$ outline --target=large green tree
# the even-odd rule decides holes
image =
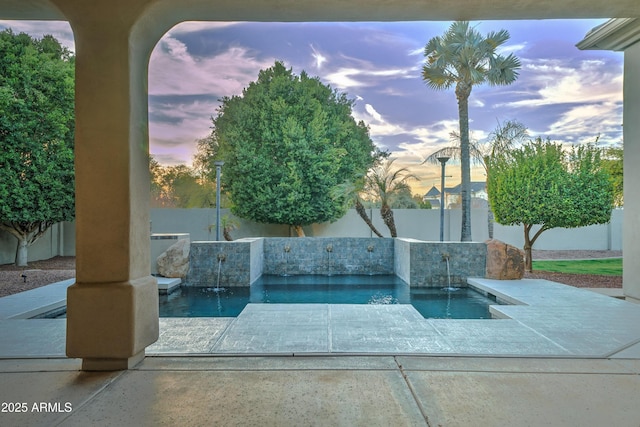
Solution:
[[[74,191],[74,56],[51,36],[35,39],[26,34],[15,35],[11,30],[4,30],[0,36],[0,227],[17,238],[16,264],[22,266],[27,265],[28,247],[44,234],[49,227],[56,222],[73,220],[75,214]]]
[[[505,56],[497,53],[498,48],[510,38],[509,33],[505,30],[490,32],[485,38],[466,21],[455,21],[442,36],[437,36],[429,40],[424,49],[426,60],[422,70],[422,78],[431,89],[444,90],[454,86],[458,105],[459,121],[461,173],[461,200],[462,214],[461,241],[468,241],[472,240],[470,214],[471,202],[470,181],[471,183],[470,164],[469,122],[468,102],[473,86],[485,83],[492,85],[508,85],[516,80],[520,66],[520,60],[512,54]]]
[[[260,71],[257,81],[250,83],[240,96],[225,97],[213,122],[213,133],[210,140],[219,146],[217,159],[225,162],[222,171],[222,186],[230,196],[233,213],[240,217],[264,223],[287,224],[294,227],[299,235],[303,235],[302,225],[336,220],[346,212],[346,203],[331,196],[333,188],[349,180],[354,181],[365,173],[375,161],[377,152],[364,123],[356,123],[351,114],[353,102],[304,72],[298,76],[278,61],[272,67]]]
[[[567,152],[558,144],[538,139],[521,147],[493,157],[489,160],[492,178],[488,181],[488,192],[495,218],[498,223],[505,225],[515,225],[522,224],[524,228],[525,269],[531,272],[532,264],[531,250],[535,242],[544,231],[557,227],[572,228],[605,223],[609,222],[613,201],[613,190],[609,175],[602,167],[600,155],[601,151],[590,145],[582,145]],[[540,227],[534,232],[535,225]]]

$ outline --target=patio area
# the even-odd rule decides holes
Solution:
[[[66,319],[20,319],[42,307],[63,306],[67,283],[63,282],[0,300],[0,374],[3,409],[0,419],[3,425],[276,425],[384,425],[467,426],[472,425],[637,426],[640,415],[637,397],[640,392],[640,328],[640,305],[543,280],[501,281],[470,279],[469,284],[518,305],[493,306],[494,320],[448,320],[423,318],[409,305],[251,304],[236,318],[160,318],[160,340],[148,348],[146,360],[130,371],[92,373],[80,371],[81,360],[65,358]],[[25,404],[21,413],[9,402]]]
[[[173,425],[190,426],[214,425],[227,426],[510,426],[542,425],[565,426],[597,426],[608,425],[637,427],[640,414],[637,398],[640,387],[640,361],[627,359],[481,358],[406,356],[207,357],[148,357],[133,370],[101,373],[79,372],[80,361],[65,359],[13,359],[0,361],[1,398],[3,402],[22,402],[26,404],[26,413],[0,413],[2,425],[41,426]]]

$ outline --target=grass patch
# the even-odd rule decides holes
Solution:
[[[573,260],[563,261],[555,260],[533,261],[533,270],[562,273],[601,275],[622,276],[622,258],[611,258],[609,259],[583,260]]]

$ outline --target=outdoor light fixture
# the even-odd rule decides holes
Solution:
[[[221,225],[220,216],[220,205],[221,201],[220,186],[221,168],[225,163],[222,161],[215,161],[214,164],[216,167],[216,241],[220,241],[220,223]]]
[[[445,178],[445,169],[446,163],[449,159],[449,157],[444,156],[436,158],[441,164],[441,195],[440,218],[440,241],[442,242],[444,239],[444,210]]]

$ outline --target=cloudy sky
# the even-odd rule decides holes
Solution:
[[[439,184],[439,168],[420,164],[431,152],[449,144],[449,133],[457,128],[457,106],[453,89],[439,92],[428,88],[421,78],[424,46],[429,39],[444,32],[450,24],[446,22],[345,23],[220,23],[188,22],[174,27],[158,43],[152,54],[149,67],[149,105],[150,151],[159,162],[167,165],[191,162],[196,140],[207,135],[221,97],[239,94],[248,83],[256,79],[259,70],[272,66],[275,60],[282,61],[297,74],[304,70],[355,100],[354,117],[369,124],[371,137],[377,145],[392,152],[397,161],[422,178],[414,191],[425,192],[434,184]],[[622,52],[580,51],[574,46],[588,31],[605,20],[546,20],[542,21],[485,21],[472,23],[483,34],[502,29],[509,30],[511,37],[502,52],[513,53],[522,60],[519,79],[511,86],[493,87],[485,85],[474,87],[470,100],[471,137],[481,141],[501,122],[515,118],[529,127],[531,135],[566,143],[592,142],[598,134],[603,144],[620,144],[622,140]],[[35,36],[51,34],[73,50],[73,37],[67,22],[18,22],[0,21],[0,28],[12,27],[15,32],[26,32]],[[456,183],[458,166],[450,166],[448,186]],[[473,180],[483,180],[481,173],[475,173]]]

